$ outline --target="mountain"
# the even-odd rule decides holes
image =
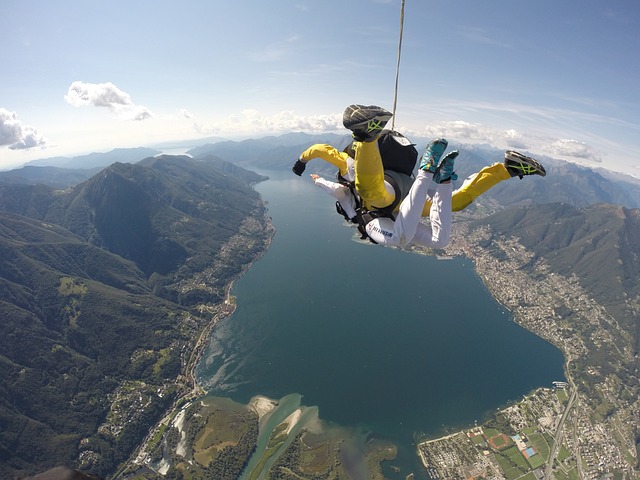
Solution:
[[[0,172],[0,183],[11,184],[25,184],[29,185],[38,184],[42,184],[61,189],[77,184],[88,179],[100,171],[104,167],[98,167],[87,169],[73,169],[61,167],[47,166],[25,166],[18,169],[4,172]]]
[[[537,176],[526,177],[521,180],[516,178],[502,182],[477,199],[481,202],[489,200],[504,206],[539,203],[566,203],[579,207],[584,207],[598,203],[607,203],[620,205],[630,208],[640,208],[640,183],[631,177],[610,173],[605,176],[603,170],[598,171],[571,163],[546,157],[536,157],[545,167],[547,174],[544,178]],[[491,164],[503,161],[504,151],[489,148],[457,146],[451,147],[460,149],[460,154],[456,160],[456,168],[459,178],[455,183],[456,187],[468,176]]]
[[[52,166],[69,168],[88,169],[99,167],[104,167],[115,162],[130,163],[134,163],[144,158],[162,153],[160,151],[153,149],[141,147],[135,148],[118,148],[105,153],[92,153],[85,155],[73,157],[54,157],[27,162],[26,166]]]
[[[607,381],[623,385],[618,394],[636,400],[640,389],[640,364],[637,359],[640,352],[640,266],[640,209],[628,209],[621,206],[602,204],[579,208],[566,204],[554,203],[507,209],[483,219],[470,222],[470,232],[488,230],[489,234],[478,243],[478,247],[486,250],[499,259],[504,255],[506,245],[514,241],[531,257],[518,270],[528,274],[533,281],[556,275],[568,284],[576,282],[584,293],[584,300],[579,301],[578,305],[593,302],[600,307],[589,307],[593,313],[602,308],[607,313],[595,322],[588,312],[581,314],[575,304],[574,294],[563,295],[562,287],[553,293],[558,299],[548,298],[544,302],[555,309],[556,325],[566,325],[568,334],[576,337],[584,346],[584,350],[573,348],[563,353],[572,356],[579,366],[575,373],[587,391],[587,398],[608,408],[610,413],[616,410],[606,398],[610,393],[594,392],[607,377],[615,377]],[[621,405],[623,398],[617,397]]]
[[[116,163],[62,195],[39,186],[27,187],[20,185],[4,187],[4,194],[0,194],[0,209],[60,225],[81,236],[84,240],[135,262],[138,267],[149,276],[154,275],[153,281],[160,289],[164,283],[164,275],[171,273],[172,277],[189,277],[191,270],[200,271],[200,252],[215,252],[234,232],[226,226],[232,222],[239,222],[249,209],[261,209],[257,194],[247,187],[247,178],[251,184],[262,178],[254,174],[244,173],[244,181],[219,169],[225,163],[210,164],[194,161],[187,157],[162,156],[149,158],[135,165]],[[229,165],[225,168],[239,172],[244,170]],[[219,202],[223,195],[225,202]]]
[[[188,392],[191,353],[201,332],[215,319],[227,286],[264,248],[271,235],[263,204],[250,184],[265,178],[213,159],[210,164],[185,157],[163,156],[147,159],[135,165],[115,163],[86,181],[62,192],[43,185],[0,185],[0,370],[3,380],[0,390],[0,479],[32,474],[60,464],[75,465],[103,476],[110,475],[141,441],[152,424],[164,413],[178,395]]]
[[[73,168],[66,166],[61,167],[53,166],[41,166],[30,165],[8,171],[0,172],[0,184],[21,185],[46,185],[58,189],[62,189],[74,186],[92,177],[102,170],[106,165],[90,168]],[[250,183],[255,183],[262,180],[260,176],[252,172],[236,166],[210,154],[204,154],[197,160],[215,166],[219,171],[230,174]],[[135,155],[121,155],[122,150],[114,150],[112,155],[105,156],[100,153],[102,159],[99,163],[114,161],[110,163],[130,163],[151,162],[154,157],[138,156],[149,151],[144,150],[136,150]],[[183,155],[178,157],[187,159],[191,158]],[[67,166],[70,159],[64,159]],[[134,160],[127,162],[128,156]],[[168,157],[168,155],[160,155],[160,157]]]
[[[215,143],[228,140],[225,138],[212,136],[214,137],[209,137],[196,139],[184,140],[169,141],[161,142],[156,144],[150,145],[151,148],[163,151],[179,149],[184,149],[193,148],[198,145],[209,144]]]
[[[565,202],[581,208],[598,203],[608,203],[633,208],[640,208],[640,180],[623,174],[608,171],[602,168],[594,169],[547,157],[535,157],[545,165],[548,174],[545,178],[533,177],[502,182],[483,195],[476,203],[491,207],[488,211],[521,204]],[[341,149],[349,144],[351,137],[347,135],[291,133],[283,135],[236,141],[213,138],[214,143],[208,143],[189,150],[189,155],[206,163],[215,158],[250,169],[261,169],[290,170],[302,151],[316,143],[326,143]],[[135,163],[158,154],[157,150],[140,148],[136,149],[116,149],[107,153],[98,153],[72,158],[43,159],[31,162],[25,168],[0,173],[0,183],[42,183],[59,188],[71,186],[90,177],[95,171],[81,172],[91,165],[107,166],[113,163]],[[455,185],[460,186],[466,177],[493,163],[503,161],[505,151],[482,145],[467,145],[451,142],[448,150],[457,149],[461,152],[456,161],[456,168],[459,178]],[[328,176],[335,175],[335,167],[319,159],[314,159],[307,167],[308,173],[318,173]],[[429,141],[425,138],[412,138],[421,153]],[[55,165],[65,169],[38,171],[35,165]]]
[[[477,272],[494,298],[508,309],[517,323],[556,346],[565,358],[565,375],[575,402],[562,431],[578,461],[590,458],[586,452],[598,452],[601,474],[617,471],[637,472],[640,449],[640,361],[640,275],[640,210],[607,204],[598,204],[582,208],[560,203],[511,207],[480,219],[456,221],[452,242],[447,249],[448,255],[463,255],[473,261]],[[527,358],[517,358],[525,367]],[[577,438],[581,447],[573,447]],[[588,471],[595,471],[592,462]]]
[[[562,202],[582,207],[598,203],[607,203],[620,205],[630,208],[640,208],[640,181],[628,176],[607,171],[603,169],[596,170],[548,157],[536,157],[546,166],[547,177],[531,177],[502,182],[483,195],[477,202],[495,206],[499,208],[521,204]],[[249,168],[282,170],[291,168],[303,150],[316,143],[327,143],[339,149],[344,148],[352,139],[346,135],[310,135],[301,133],[241,141],[228,141],[204,145],[187,152],[195,158],[207,155],[214,155],[232,163]],[[457,149],[461,152],[456,161],[456,171],[460,179],[454,184],[458,188],[466,178],[484,167],[504,160],[504,151],[486,146],[474,146],[451,143],[449,150]],[[307,166],[306,173],[319,173],[329,176],[335,175],[335,167],[319,159],[313,159]],[[416,146],[421,154],[429,140],[415,137]]]
[[[616,319],[623,319],[636,339],[636,353],[640,353],[640,326],[636,321],[639,313],[634,305],[639,305],[640,298],[640,209],[629,209],[616,205],[600,204],[581,209],[565,204],[556,203],[509,209],[476,222],[473,227],[489,225],[495,234],[516,237],[522,245],[540,257],[544,257],[548,262],[552,271],[564,275],[576,275],[583,287],[593,296],[599,299]]]
[[[613,181],[615,185],[625,193],[633,198],[640,205],[640,179],[624,174],[607,170],[603,168],[597,168],[593,170],[606,178]]]
[[[175,375],[180,362],[175,353],[168,355],[167,369],[161,369],[155,379],[130,360],[137,351],[157,352],[181,342],[172,321],[187,314],[178,307],[153,295],[142,274],[133,264],[86,243],[63,228],[4,212],[0,216],[2,228],[0,236],[2,299],[1,303],[0,367],[4,384],[0,393],[0,474],[1,478],[13,478],[16,474],[33,473],[62,463],[75,464],[82,439],[93,437],[111,407],[107,396],[113,395],[121,382],[143,379],[152,384],[162,384],[169,375]],[[165,388],[167,394],[164,400],[149,398],[150,404],[155,409],[167,406],[175,392]],[[106,444],[100,447],[105,455],[114,449]],[[177,342],[166,337],[171,331],[176,336]],[[97,470],[108,466],[96,461]]]
[[[195,159],[207,155],[215,155],[225,160],[248,168],[261,169],[281,169],[290,168],[298,158],[301,152],[314,143],[327,143],[343,149],[351,140],[349,136],[332,134],[314,135],[302,133],[292,133],[275,137],[266,137],[259,139],[252,139],[241,141],[226,141],[213,144],[206,144],[188,151]],[[318,160],[317,167],[330,171],[329,167]]]

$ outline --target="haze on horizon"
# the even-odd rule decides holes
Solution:
[[[376,104],[392,109],[399,34],[401,0],[360,0],[316,2],[293,0],[227,2],[195,0],[178,4],[164,0],[153,2],[98,1],[88,5],[78,0],[55,2],[9,0],[0,4],[0,25],[5,36],[0,52],[0,169],[14,168],[32,160],[214,136],[235,139],[299,131],[347,133],[341,125],[342,110],[350,103]],[[433,0],[406,0],[396,128],[411,136],[446,136],[452,141],[515,149],[640,176],[640,59],[633,53],[640,49],[640,4],[632,0],[605,3],[594,0],[575,2],[489,0],[485,2],[440,2]]]

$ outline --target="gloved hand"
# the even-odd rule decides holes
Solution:
[[[306,167],[306,162],[302,162],[299,158],[292,168],[293,173],[299,176],[301,176],[304,171]]]

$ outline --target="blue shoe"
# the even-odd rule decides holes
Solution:
[[[436,169],[436,171],[433,176],[433,181],[438,184],[444,183],[449,180],[453,181],[457,180],[458,177],[453,170],[454,168],[454,160],[460,153],[456,150],[447,154],[442,160]]]
[[[373,105],[369,106],[354,104],[346,108],[343,114],[343,125],[348,129],[352,131],[354,139],[358,141],[370,141],[376,138],[382,131],[389,120],[394,115],[383,108]]]
[[[448,145],[448,141],[443,138],[439,138],[431,141],[423,154],[420,162],[419,169],[433,173],[435,173],[441,157]]]

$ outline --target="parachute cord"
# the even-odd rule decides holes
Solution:
[[[397,60],[396,74],[395,83],[394,96],[392,124],[391,129],[394,130],[395,124],[396,111],[399,77],[400,64],[402,45],[403,28],[404,18],[404,12],[405,0],[402,0],[401,4],[400,23],[400,30]]]

